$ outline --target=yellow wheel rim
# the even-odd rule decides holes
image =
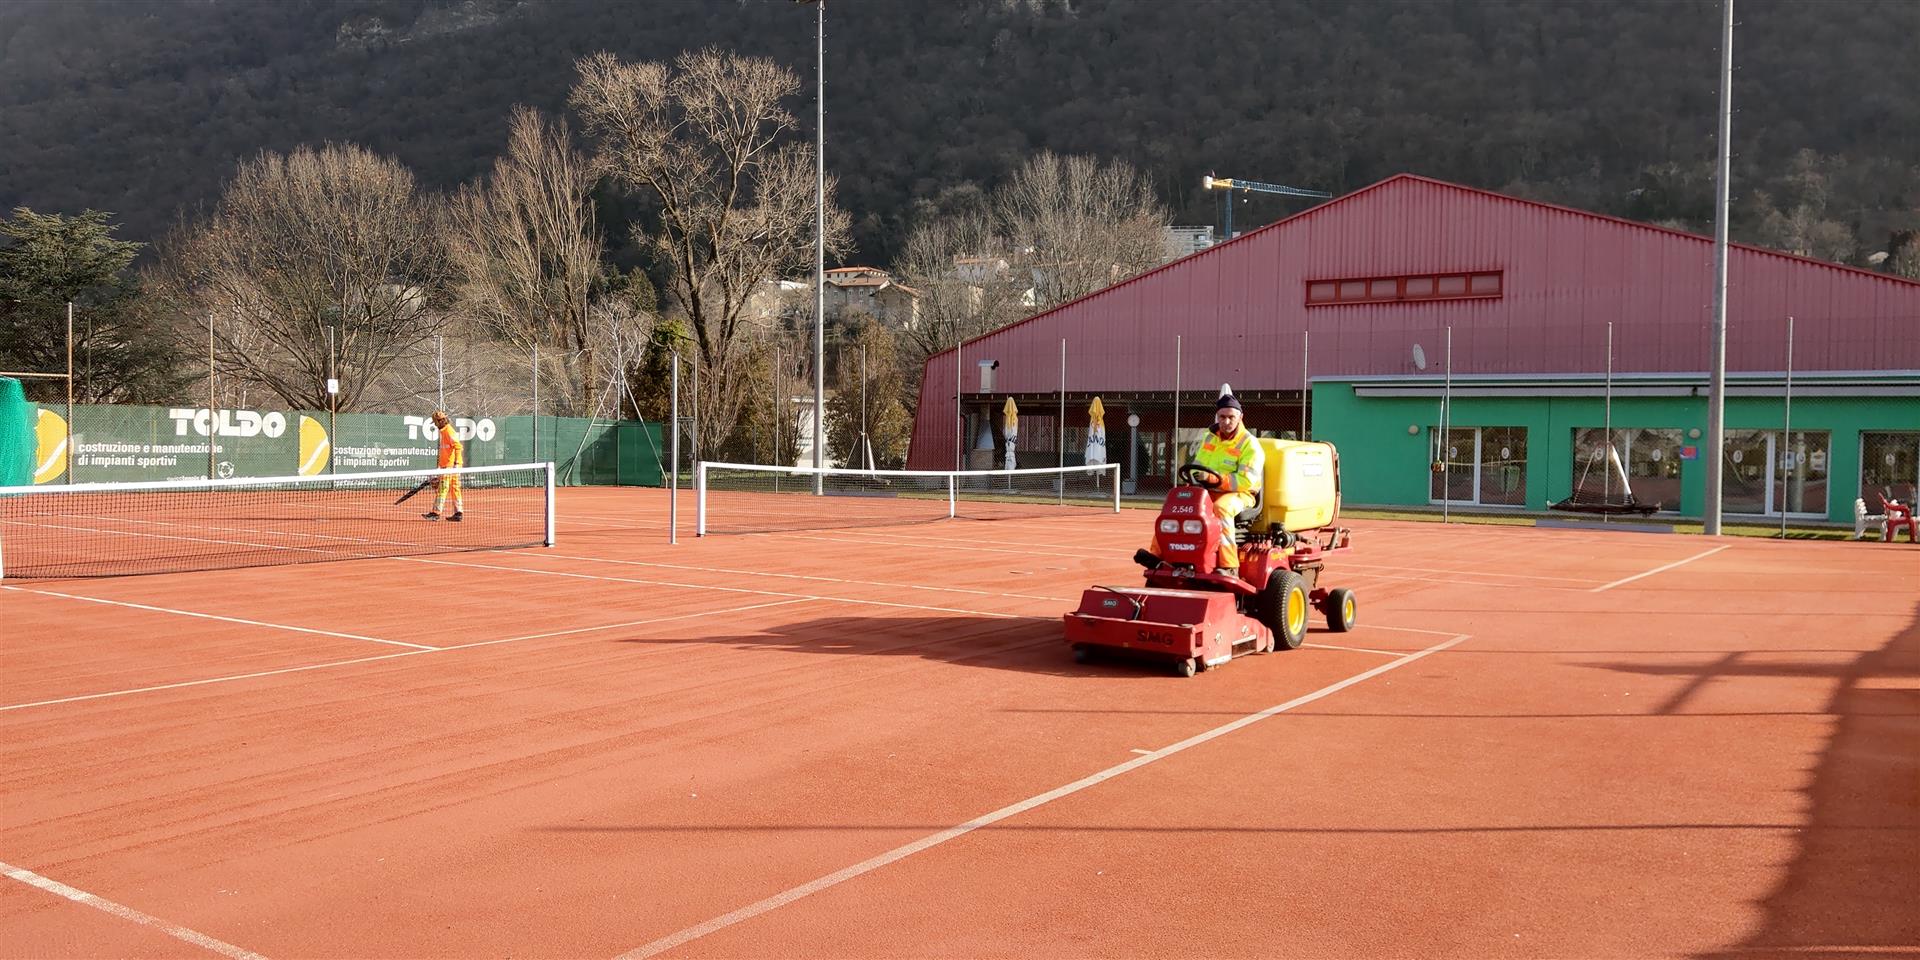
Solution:
[[[1342,605],[1342,613],[1343,621],[1347,624],[1352,624],[1355,619],[1355,600],[1349,595],[1344,601]]]
[[[1303,591],[1295,589],[1289,592],[1287,602],[1287,614],[1286,623],[1290,634],[1298,634],[1303,627],[1306,614],[1306,599]]]

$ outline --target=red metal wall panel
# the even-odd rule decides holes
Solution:
[[[1176,335],[1182,343],[1184,389],[1210,389],[1224,380],[1243,390],[1299,390],[1303,331],[1309,334],[1313,377],[1414,373],[1412,347],[1419,343],[1436,377],[1442,365],[1446,327],[1452,326],[1455,374],[1599,373],[1606,368],[1606,325],[1612,321],[1616,372],[1694,372],[1708,368],[1713,246],[1701,237],[1403,174],[967,343],[963,346],[964,388],[978,390],[975,360],[996,358],[998,392],[1044,392],[1058,389],[1060,341],[1067,338],[1069,391],[1172,391]],[[1920,283],[1738,245],[1729,254],[1729,371],[1776,371],[1784,367],[1786,316],[1796,317],[1795,368],[1810,371],[1920,369]],[[1499,298],[1305,306],[1308,280],[1501,270],[1504,294]],[[929,359],[910,460],[914,467],[942,468],[953,461],[953,354],[949,351]]]

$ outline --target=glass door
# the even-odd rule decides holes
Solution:
[[[1480,471],[1478,485],[1479,503],[1489,505],[1524,506],[1526,502],[1525,471],[1527,460],[1527,429],[1522,427],[1489,427],[1481,430],[1479,463]]]
[[[1723,475],[1722,509],[1725,513],[1760,515],[1766,513],[1772,500],[1772,473],[1770,469],[1774,439],[1771,433],[1763,431],[1727,431]]]
[[[1828,433],[1821,431],[1794,431],[1789,438],[1773,434],[1777,453],[1772,462],[1774,473],[1769,501],[1771,514],[1823,516],[1827,513],[1829,480],[1828,475]]]
[[[1905,503],[1912,503],[1920,489],[1920,432],[1861,432],[1861,480],[1859,494],[1871,513],[1881,513],[1881,496],[1886,495]]]
[[[1444,466],[1433,471],[1430,480],[1430,500],[1436,503],[1446,500],[1461,503],[1475,503],[1480,463],[1480,431],[1476,428],[1451,428],[1447,430],[1445,442],[1440,442],[1440,431],[1435,427],[1429,434],[1435,438],[1430,462]]]

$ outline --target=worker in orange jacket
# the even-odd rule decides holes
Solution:
[[[431,418],[438,431],[439,445],[437,466],[442,469],[464,467],[464,445],[457,436],[454,426],[445,412],[436,410]],[[429,521],[439,521],[449,498],[453,501],[453,513],[445,519],[455,522],[463,521],[463,508],[460,476],[456,474],[447,474],[438,478],[435,503],[432,510],[422,516]]]
[[[1227,388],[1223,390],[1217,402],[1214,424],[1192,459],[1193,463],[1211,472],[1215,476],[1202,481],[1210,490],[1213,509],[1221,521],[1222,533],[1217,566],[1222,573],[1238,576],[1239,562],[1234,533],[1234,518],[1255,504],[1264,479],[1264,454],[1257,440],[1244,426],[1242,405]],[[1157,530],[1148,550],[1157,558],[1161,552]]]

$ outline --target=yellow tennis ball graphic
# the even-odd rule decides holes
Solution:
[[[67,470],[68,448],[68,426],[62,417],[50,410],[41,407],[38,411],[36,427],[36,447],[34,483],[39,484],[52,482],[61,478]]]
[[[299,416],[299,474],[303,476],[318,475],[324,471],[329,462],[330,441],[325,429],[321,424],[312,418],[303,415]]]

